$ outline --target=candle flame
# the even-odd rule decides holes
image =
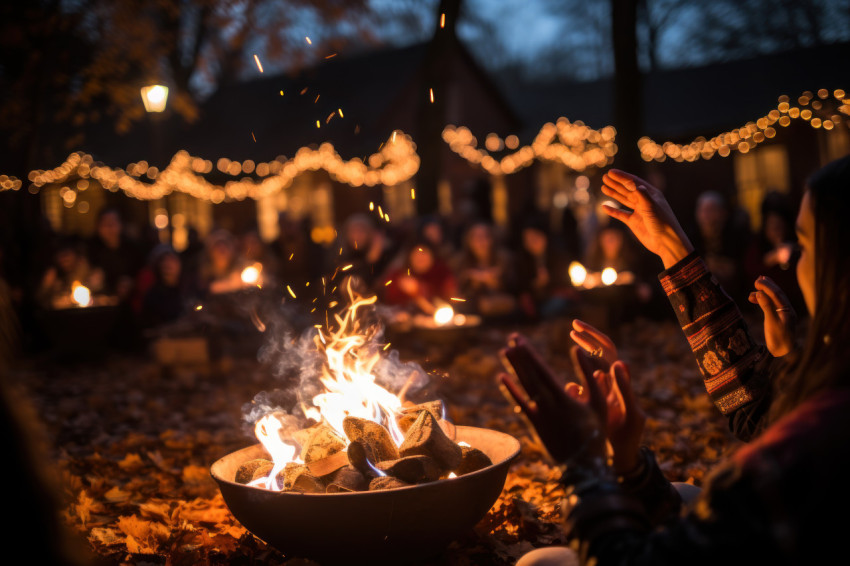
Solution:
[[[618,275],[617,271],[614,268],[608,267],[602,271],[601,276],[602,283],[607,286],[612,284],[616,282]]]
[[[587,276],[587,272],[584,266],[580,262],[574,261],[569,264],[568,272],[570,279],[573,285],[578,287],[583,285],[585,281]]]
[[[434,322],[439,326],[443,326],[447,324],[453,320],[454,316],[454,311],[451,306],[444,306],[437,309],[434,314]]]
[[[75,281],[72,287],[72,298],[77,305],[84,307],[89,306],[92,302],[91,293],[89,289],[78,282]]]

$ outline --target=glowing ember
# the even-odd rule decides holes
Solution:
[[[603,270],[601,274],[601,279],[604,285],[609,285],[615,283],[618,277],[617,271],[613,268],[609,267]]]
[[[453,320],[454,316],[454,310],[449,306],[445,306],[437,309],[434,315],[434,321],[438,326],[442,326],[447,324]]]
[[[262,266],[258,264],[254,264],[243,269],[241,276],[242,281],[247,285],[255,285],[259,283],[261,274]]]
[[[569,265],[568,272],[571,281],[574,286],[582,286],[586,279],[587,275],[587,271],[581,263],[574,261]]]
[[[260,73],[263,73],[264,71],[261,63],[259,59],[257,54],[254,54],[254,59],[258,68]]]
[[[91,305],[92,302],[91,293],[89,289],[78,282],[74,282],[72,289],[72,298],[77,305],[84,307]]]

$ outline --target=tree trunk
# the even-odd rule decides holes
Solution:
[[[637,14],[638,0],[612,0],[612,25],[614,60],[615,65],[614,86],[615,92],[614,125],[617,130],[617,138],[618,152],[615,163],[617,167],[638,174],[642,172],[643,166],[637,147],[637,141],[643,130],[643,89],[642,78],[638,64],[637,39]]]
[[[459,46],[456,34],[456,23],[459,16],[462,0],[441,0],[438,10],[434,36],[427,49],[420,75],[422,79],[419,95],[419,111],[416,143],[421,162],[416,184],[416,198],[417,211],[420,215],[435,213],[438,208],[438,185],[442,170],[442,161],[441,157],[443,149],[442,133],[445,123],[448,91],[451,80],[451,60]],[[440,28],[441,14],[445,14],[445,28]],[[433,89],[433,104],[429,96]]]

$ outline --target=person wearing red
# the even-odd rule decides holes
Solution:
[[[419,241],[408,248],[403,265],[389,273],[385,279],[384,292],[384,300],[387,304],[401,306],[414,309],[426,314],[433,314],[441,301],[447,303],[457,292],[456,279],[446,264],[436,256],[430,244],[424,241]]]

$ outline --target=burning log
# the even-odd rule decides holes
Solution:
[[[305,470],[305,471],[298,475],[289,491],[296,491],[306,493],[325,493],[325,487],[319,478],[317,478]]]
[[[369,482],[365,476],[352,466],[347,466],[336,471],[333,475],[331,480],[326,489],[326,493],[334,493],[358,491],[364,491],[368,488]]]
[[[345,452],[339,451],[331,456],[318,460],[306,464],[309,472],[314,476],[322,478],[335,472],[341,468],[349,464],[348,456]]]
[[[378,462],[399,459],[399,452],[387,429],[381,425],[368,420],[356,417],[348,416],[343,421],[343,428],[346,435],[352,443],[359,442],[367,447],[373,458],[368,459],[373,462]]]
[[[371,480],[369,484],[369,491],[384,490],[397,489],[411,485],[397,478],[389,476],[380,476]]]
[[[271,461],[264,459],[252,459],[240,465],[235,475],[235,482],[242,484],[247,484],[253,480],[258,470],[265,469],[265,473],[257,477],[263,477],[271,471],[273,464]]]
[[[289,462],[277,476],[277,482],[282,485],[283,490],[290,490],[299,476],[307,472],[307,468],[305,465],[292,462]]]
[[[323,422],[318,425],[305,430],[307,434],[298,439],[302,446],[301,459],[308,464],[327,458],[342,451],[345,447],[345,441],[329,426]]]
[[[369,445],[359,441],[352,441],[348,447],[347,454],[350,465],[366,477],[370,478],[378,475],[372,462],[374,461],[374,455]]]
[[[432,458],[420,455],[404,457],[396,460],[382,462],[378,463],[377,468],[388,475],[412,484],[434,481],[440,478],[441,472],[440,468]]]
[[[455,472],[458,476],[464,475],[492,465],[491,459],[483,452],[479,449],[467,446],[462,446],[462,460]]]
[[[437,400],[402,408],[401,413],[397,421],[400,429],[406,434],[421,412],[426,411],[430,412],[438,422],[442,419],[443,411],[443,405],[441,401]]]
[[[401,456],[423,455],[433,458],[444,471],[453,470],[459,466],[462,460],[462,448],[447,436],[434,417],[429,411],[422,411],[415,422],[410,428],[404,441],[398,450]]]

